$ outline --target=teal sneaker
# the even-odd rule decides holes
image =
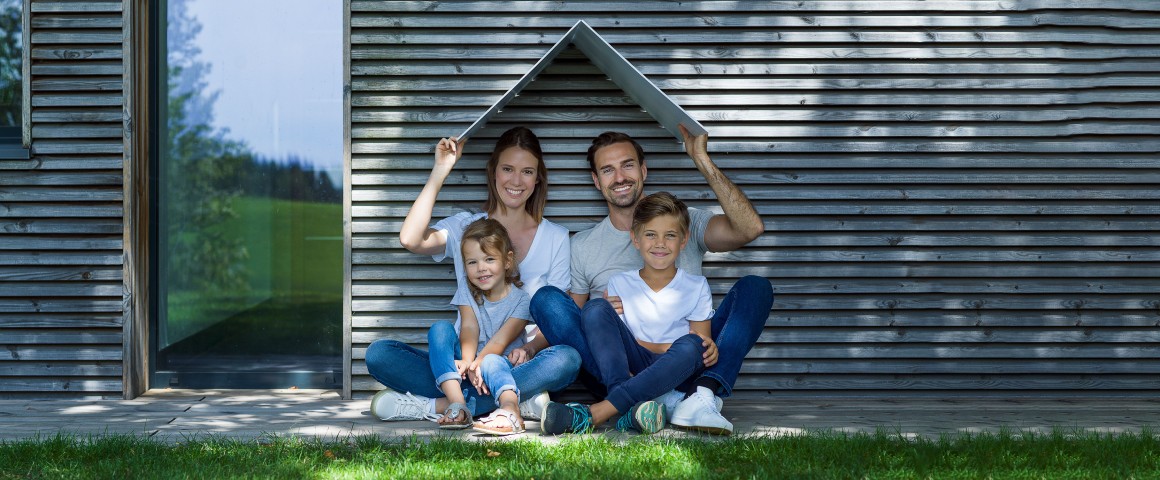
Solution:
[[[624,431],[631,429],[636,430],[643,434],[653,434],[665,428],[666,424],[666,409],[664,405],[656,401],[651,400],[639,403],[630,409],[628,413],[622,416],[617,420],[616,425],[617,430]]]
[[[591,413],[587,406],[577,403],[563,404],[549,401],[544,406],[541,414],[540,425],[543,434],[556,435],[567,433],[586,433],[592,430]]]

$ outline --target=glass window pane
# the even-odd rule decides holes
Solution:
[[[289,387],[335,388],[341,385],[342,295],[342,2],[309,0],[168,0],[163,25],[165,59],[158,59],[166,81],[159,101],[167,105],[160,125],[157,176],[158,312],[156,329],[155,382],[190,387],[282,388]]]
[[[9,127],[19,127],[21,123],[22,85],[22,4],[21,0],[0,0],[0,128]]]

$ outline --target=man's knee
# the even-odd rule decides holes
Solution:
[[[602,298],[587,301],[581,311],[581,328],[586,331],[590,331],[593,328],[603,328],[607,326],[613,318],[619,318],[614,309],[608,301]]]

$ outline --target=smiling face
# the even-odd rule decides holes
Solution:
[[[500,153],[496,166],[494,187],[495,193],[501,204],[505,209],[520,210],[525,209],[525,205],[533,194],[539,182],[538,171],[539,160],[533,153],[518,147],[509,147]]]
[[[463,242],[462,251],[464,262],[465,273],[469,282],[490,298],[495,292],[501,292],[506,284],[507,267],[514,261],[514,253],[510,252],[506,255],[498,255],[485,251],[478,241],[470,241]]]
[[[638,249],[647,269],[661,271],[675,268],[675,263],[681,251],[687,242],[688,235],[682,228],[680,218],[675,215],[660,215],[634,228],[632,238],[634,246]]]
[[[629,142],[619,142],[601,148],[594,153],[593,160],[595,170],[592,175],[595,186],[599,189],[611,208],[632,209],[640,199],[643,192],[643,183],[647,175],[647,170],[641,160],[637,156],[636,149]]]

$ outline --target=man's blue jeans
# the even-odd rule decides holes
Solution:
[[[652,399],[690,380],[694,374],[704,370],[702,339],[695,334],[687,334],[675,340],[664,354],[656,354],[637,343],[636,339],[608,301],[604,299],[594,299],[587,302],[581,310],[581,328],[593,354],[598,378],[608,391],[606,399],[620,412],[628,412],[631,407],[640,402]]]
[[[766,278],[749,275],[738,280],[723,299],[712,318],[711,331],[719,350],[718,363],[699,374],[716,380],[722,386],[715,394],[724,397],[730,396],[744,358],[755,344],[769,316],[773,301],[772,286]],[[581,312],[570,296],[557,288],[547,286],[538,290],[531,302],[532,317],[550,345],[569,345],[578,352],[582,363],[582,370],[593,377],[600,378],[594,357],[581,328]],[[604,398],[605,393],[588,385],[598,397]],[[691,381],[685,385],[677,386],[678,390],[691,385]]]
[[[439,387],[441,381],[459,378],[453,361],[461,357],[459,338],[451,322],[436,322],[428,332],[430,353],[395,340],[377,340],[367,348],[365,360],[369,373],[379,382],[397,392],[409,392],[423,397],[440,398],[445,396]],[[529,361],[513,368],[506,358],[496,355],[488,355],[481,363],[481,373],[491,395],[482,395],[467,381],[461,382],[469,410],[476,416],[488,413],[498,407],[498,395],[506,390],[514,390],[522,401],[538,393],[563,389],[575,380],[580,364],[580,357],[572,347],[561,345],[547,348],[539,352]]]

